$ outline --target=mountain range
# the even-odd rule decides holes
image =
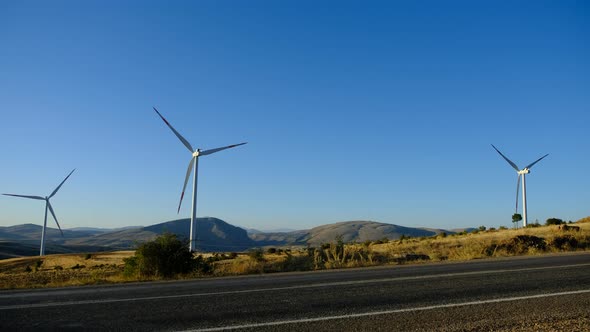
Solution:
[[[213,217],[197,218],[197,251],[212,252],[241,252],[255,247],[274,246],[296,246],[317,245],[334,241],[339,236],[345,242],[357,242],[372,241],[386,238],[394,240],[399,239],[402,235],[415,237],[432,236],[442,232],[452,234],[458,230],[450,230],[408,227],[371,221],[347,221],[319,226],[311,229],[282,232],[263,232],[255,230],[248,231]],[[62,237],[58,229],[47,228],[46,243],[46,254],[129,250],[144,242],[149,241],[166,232],[173,233],[182,239],[189,239],[190,219],[179,219],[144,227],[127,227],[115,229],[89,228],[80,228],[64,229]],[[0,227],[0,259],[23,256],[33,256],[38,254],[42,226],[33,224],[23,224],[14,226]]]

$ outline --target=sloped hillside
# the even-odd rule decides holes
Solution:
[[[388,224],[370,221],[349,221],[319,226],[310,230],[310,237],[307,243],[314,244],[326,243],[333,241],[338,236],[342,236],[343,242],[363,242],[371,239],[371,241],[385,238],[392,239],[399,239],[402,235],[416,237],[437,235],[436,231],[401,226],[392,224]]]
[[[246,230],[232,225],[220,219],[209,217],[204,218],[197,218],[197,248],[201,251],[243,251],[256,245],[252,239],[248,237]],[[190,218],[171,221],[143,228],[143,231],[152,232],[155,234],[161,234],[168,232],[176,234],[181,238],[188,239],[190,230]]]
[[[414,228],[370,221],[349,221],[323,225],[307,230],[282,233],[264,233],[250,234],[250,237],[261,244],[268,245],[284,245],[289,244],[308,245],[317,245],[323,243],[328,243],[334,241],[336,237],[341,236],[344,242],[363,242],[369,240],[373,241],[385,238],[392,239],[399,239],[402,235],[415,237],[430,236],[437,234],[444,231],[448,233],[453,233],[446,230]]]

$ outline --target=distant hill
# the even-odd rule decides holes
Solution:
[[[439,229],[415,228],[370,221],[349,221],[323,225],[307,230],[267,233],[254,230],[247,231],[216,218],[209,217],[205,218],[197,218],[197,250],[207,252],[235,252],[244,251],[254,247],[294,245],[315,245],[332,242],[340,235],[344,242],[359,242],[379,240],[384,238],[399,239],[402,235],[415,237],[430,236],[443,232],[450,234],[457,232]],[[61,253],[126,250],[134,248],[139,244],[149,241],[166,232],[174,233],[181,239],[188,241],[190,226],[190,218],[169,221],[145,227],[127,227],[116,229],[84,228],[65,229],[63,238],[57,228],[47,228],[46,253]],[[38,255],[41,232],[41,225],[26,224],[0,228],[0,258],[31,255]]]
[[[242,251],[257,245],[253,240],[248,237],[246,230],[232,225],[222,220],[216,218],[208,217],[206,218],[197,218],[197,249],[204,251]],[[143,228],[144,231],[148,231],[160,234],[167,232],[173,233],[184,239],[188,239],[190,230],[190,219],[187,218],[163,223]]]
[[[152,240],[159,235],[167,232],[175,234],[180,238],[188,241],[190,229],[190,219],[185,219],[173,220],[146,227],[136,228],[130,228],[99,234],[89,238],[82,238],[67,242],[68,244],[105,245],[117,250],[134,248],[138,244]],[[208,217],[206,218],[197,218],[197,247],[199,251],[242,251],[255,246],[255,244],[247,235],[245,230],[229,224],[222,220],[215,218]]]
[[[392,239],[399,239],[402,235],[415,237],[428,236],[432,236],[442,232],[453,233],[452,231],[441,230],[437,229],[414,228],[371,221],[348,221],[324,225],[313,228],[309,230],[280,233],[264,233],[250,234],[251,238],[256,241],[268,245],[295,244],[308,244],[315,245],[332,242],[340,235],[344,242],[363,242],[369,240],[373,241],[385,238]]]
[[[88,228],[63,230],[63,237],[58,229],[48,227],[46,238],[46,253],[70,253],[74,249],[85,248],[90,251],[120,250],[131,249],[142,243],[149,241],[166,232],[174,233],[180,238],[188,241],[190,228],[190,218],[170,221],[146,227],[129,227],[111,230]],[[197,218],[197,250],[206,252],[217,251],[243,251],[257,246],[244,229],[231,225],[222,220],[215,218]],[[25,224],[8,227],[0,227],[0,258],[19,256],[30,254],[35,256],[39,250],[42,226],[32,224]]]

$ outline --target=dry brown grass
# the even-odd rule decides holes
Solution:
[[[28,288],[68,286],[120,282],[125,281],[121,274],[124,264],[123,259],[133,255],[134,251],[123,251],[119,252],[82,254],[71,254],[49,255],[42,257],[28,257],[0,260],[0,289],[13,288]],[[38,261],[42,261],[38,268]],[[28,267],[31,272],[26,272]]]
[[[488,257],[511,256],[515,254],[505,250],[503,245],[507,244],[510,240],[520,235],[536,236],[544,239],[550,245],[556,237],[570,236],[582,240],[590,238],[590,223],[586,224],[576,224],[581,228],[579,232],[571,231],[561,231],[555,226],[488,231],[457,236],[421,238],[412,238],[401,241],[392,241],[386,244],[375,245],[371,246],[373,250],[395,257],[403,257],[408,254],[421,254],[428,255],[433,261],[446,260],[453,260],[458,261],[484,258]],[[545,253],[530,247],[527,254],[531,255]],[[561,251],[554,247],[549,246],[548,251],[552,252]]]

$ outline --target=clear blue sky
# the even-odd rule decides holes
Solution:
[[[200,159],[198,216],[215,216],[242,227],[303,229],[330,222],[363,219],[405,225],[449,228],[472,226],[508,226],[514,209],[516,173],[490,146],[492,142],[521,167],[549,152],[550,156],[535,166],[527,178],[530,221],[557,217],[571,221],[590,215],[590,178],[586,172],[590,163],[590,19],[588,1],[406,1],[402,2],[226,1],[133,2],[129,1],[9,1],[0,1],[0,192],[47,196],[71,169],[78,168],[52,202],[63,227],[114,227],[152,224],[190,215],[190,194],[178,216],[176,208],[190,154],[151,109],[155,105],[194,146],[210,148],[246,141],[247,145]],[[43,222],[43,202],[0,196],[0,226]]]

